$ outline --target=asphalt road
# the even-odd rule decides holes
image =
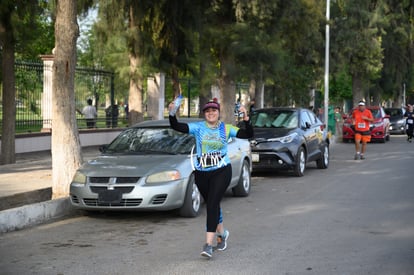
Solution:
[[[0,235],[0,274],[262,274],[364,274],[387,275],[414,274],[414,144],[407,143],[403,136],[392,136],[391,141],[384,144],[369,144],[365,160],[353,161],[354,149],[352,144],[337,144],[331,148],[331,162],[328,170],[318,170],[314,163],[308,165],[304,178],[295,178],[288,173],[266,174],[254,174],[251,196],[244,198],[234,198],[229,194],[222,202],[226,227],[230,230],[229,246],[226,251],[214,253],[212,260],[206,260],[199,255],[204,240],[205,214],[193,219],[179,218],[173,212],[157,213],[101,213],[76,216],[27,229]]]

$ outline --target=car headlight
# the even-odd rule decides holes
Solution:
[[[86,184],[86,179],[87,179],[86,175],[78,171],[77,171],[74,176],[72,182],[75,183]]]
[[[179,171],[175,170],[171,170],[169,171],[165,171],[153,174],[147,177],[146,182],[149,183],[164,182],[168,181],[172,181],[177,180],[181,178]]]
[[[292,134],[285,136],[277,138],[272,138],[267,140],[271,142],[277,141],[283,143],[289,143],[293,141],[298,134],[296,133],[292,133]]]

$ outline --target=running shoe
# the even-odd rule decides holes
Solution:
[[[229,232],[228,230],[224,230],[224,233],[222,235],[218,235],[217,238],[217,244],[216,249],[220,251],[222,251],[226,249],[227,247],[227,240],[229,236]]]
[[[360,154],[355,154],[354,159],[355,160],[361,159],[360,158]]]
[[[213,249],[211,245],[205,244],[203,247],[203,249],[201,253],[201,256],[208,257],[206,258],[211,258],[213,253]]]
[[[362,153],[360,156],[361,161],[362,160],[366,158],[365,157]]]

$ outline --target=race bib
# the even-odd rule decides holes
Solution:
[[[364,125],[367,125],[363,122],[361,122],[357,124],[357,128],[363,129],[367,126]]]
[[[407,119],[407,123],[409,124],[413,124],[413,119]]]

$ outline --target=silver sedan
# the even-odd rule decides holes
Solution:
[[[108,145],[102,147],[100,156],[87,162],[78,169],[70,185],[70,199],[73,206],[80,209],[89,210],[168,210],[177,209],[180,216],[193,217],[199,215],[202,199],[194,180],[193,165],[195,156],[194,151],[195,138],[188,134],[180,133],[170,128],[168,120],[159,120],[157,121],[145,121],[125,130]],[[228,152],[232,166],[232,178],[229,188],[235,196],[248,196],[251,188],[251,155],[249,141],[232,137],[228,145]],[[192,119],[179,119],[183,122],[192,122],[198,120]]]

